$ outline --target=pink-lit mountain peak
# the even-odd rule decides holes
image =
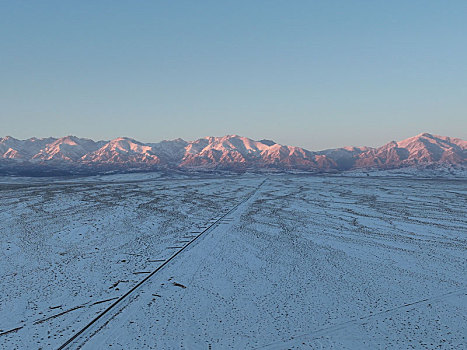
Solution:
[[[244,137],[237,135],[229,135],[222,137],[212,137],[204,138],[209,142],[202,151],[206,151],[212,149],[223,151],[229,151],[233,150],[242,153],[240,154],[254,153],[258,153],[269,148],[270,146],[254,140]]]
[[[44,149],[40,150],[37,154],[33,156],[33,159],[44,160],[55,160],[76,161],[80,160],[83,156],[97,149],[99,144],[92,140],[84,138],[80,138],[73,136],[67,136],[55,140],[51,143],[46,145]]]
[[[85,162],[104,163],[141,163],[156,164],[160,162],[160,159],[152,152],[153,150],[152,146],[148,145],[127,137],[121,137],[112,140],[106,143],[96,150],[83,156],[81,160]]]
[[[121,138],[113,139],[102,148],[107,148],[112,150],[116,150],[125,153],[129,152],[140,153],[144,153],[151,150],[151,146],[148,146],[142,143],[131,138],[125,137],[119,137]]]
[[[457,138],[445,137],[447,136],[434,135],[427,133],[423,133],[398,142],[397,143],[398,147],[405,148],[413,148],[411,149],[423,148],[423,147],[431,144],[446,149],[456,146],[466,148],[467,146],[467,141],[462,140]]]

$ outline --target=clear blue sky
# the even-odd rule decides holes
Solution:
[[[155,141],[180,137],[190,140],[209,135],[239,134],[257,139],[269,138],[281,143],[302,146],[313,150],[346,145],[378,145],[424,132],[467,138],[467,1],[394,1],[331,1],[238,1],[85,1],[0,1],[0,136],[10,135],[18,138],[73,135],[103,140],[126,135],[142,141]]]

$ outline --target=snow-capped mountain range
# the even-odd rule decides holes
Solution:
[[[393,141],[379,148],[363,147],[347,147],[314,152],[298,147],[281,145],[269,140],[257,141],[236,135],[230,135],[222,137],[206,137],[190,142],[180,139],[155,143],[142,143],[130,138],[123,137],[108,141],[98,141],[70,136],[57,139],[51,138],[19,140],[8,136],[0,139],[0,173],[10,174],[48,170],[61,173],[90,171],[96,173],[100,172],[157,169],[196,169],[200,170],[217,169],[233,170],[264,169],[319,171],[339,171],[355,169],[388,169],[412,166],[449,165],[465,166],[467,158],[467,141],[460,139],[423,133],[399,142]]]

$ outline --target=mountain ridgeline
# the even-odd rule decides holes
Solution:
[[[393,141],[379,148],[363,147],[347,147],[314,152],[298,147],[281,145],[269,140],[256,141],[236,135],[230,135],[222,137],[206,137],[190,142],[180,139],[155,143],[143,143],[130,138],[123,137],[108,141],[98,141],[70,136],[59,138],[32,138],[25,140],[19,140],[8,136],[0,139],[0,174],[31,175],[95,174],[113,172],[163,170],[230,170],[234,171],[261,170],[333,172],[357,169],[391,169],[404,167],[457,166],[465,167],[467,156],[467,141],[460,139],[423,133],[399,142]]]

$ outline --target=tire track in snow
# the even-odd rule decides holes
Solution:
[[[51,320],[66,314],[73,311],[91,307],[95,305],[101,304],[107,302],[117,299],[117,297],[107,299],[95,301],[90,301],[83,304],[78,305],[62,311],[56,314],[54,314],[38,319],[29,322],[25,322],[21,325],[9,330],[5,331],[1,330],[0,332],[0,336],[6,335],[31,326],[32,325],[37,325]],[[51,309],[61,308],[61,306],[50,308]]]
[[[288,346],[292,346],[301,340],[306,341],[314,340],[329,334],[346,328],[350,326],[362,324],[367,320],[381,315],[394,313],[415,306],[426,303],[439,301],[451,296],[467,295],[467,290],[462,289],[449,292],[433,297],[424,299],[398,306],[382,311],[368,315],[359,317],[334,325],[309,332],[305,334],[302,334],[290,337],[289,339],[272,343],[255,348],[256,349],[283,349]]]

